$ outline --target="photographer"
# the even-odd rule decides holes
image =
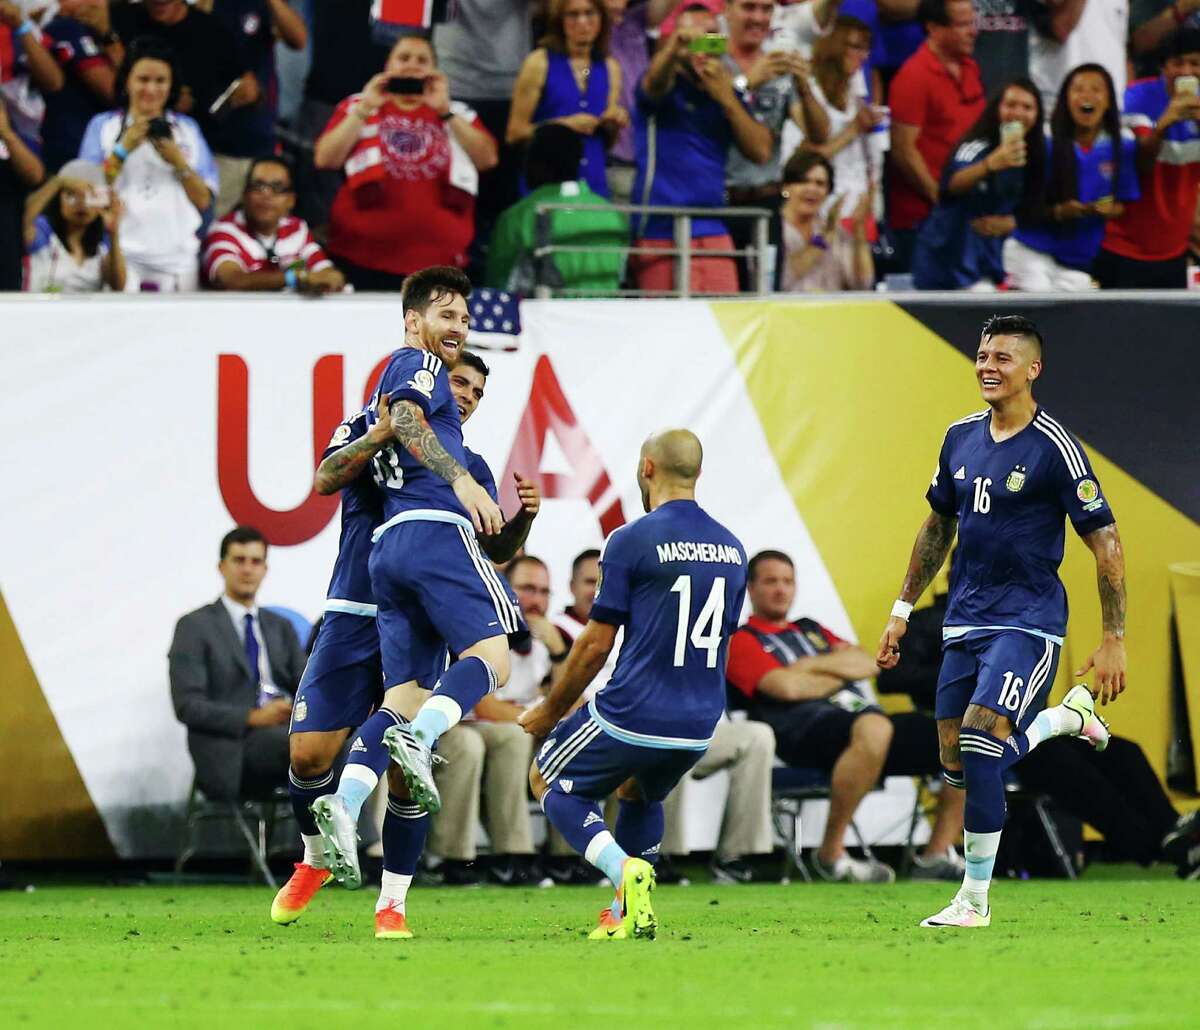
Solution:
[[[437,69],[433,45],[423,37],[407,36],[397,40],[382,72],[369,79],[362,92],[343,100],[315,145],[314,162],[318,169],[343,168],[347,176],[334,201],[330,219],[329,249],[356,290],[398,290],[407,274],[430,265],[463,266],[474,234],[474,211],[480,173],[497,165],[497,144],[471,109],[450,99],[446,77]]]
[[[751,160],[762,165],[771,159],[774,146],[773,132],[753,118],[720,57],[705,50],[717,28],[717,18],[700,4],[683,8],[672,34],[660,46],[640,84],[634,116],[637,170],[632,199],[637,204],[719,208],[724,202],[726,162],[731,145]],[[697,293],[737,293],[738,281],[734,258],[702,256],[705,250],[733,250],[733,242],[725,225],[716,218],[695,218],[692,223],[690,288]],[[672,287],[674,257],[636,254],[632,261],[639,290],[666,291]],[[673,226],[670,217],[635,216],[634,235],[638,248],[669,249],[673,247]]]
[[[121,216],[121,202],[110,193],[101,166],[77,159],[66,163],[58,173],[30,195],[26,203],[24,226],[24,239],[28,257],[25,285],[26,292],[97,292],[106,287],[119,292],[124,289],[126,274],[125,263],[119,242],[118,227]]]
[[[291,214],[296,198],[290,166],[280,158],[266,157],[252,160],[239,206],[213,226],[206,238],[203,259],[205,281],[211,286],[225,290],[264,291],[290,290],[312,294],[342,290],[345,280],[313,238],[307,224]]]
[[[217,187],[217,174],[211,153],[194,119],[173,111],[180,89],[171,53],[152,40],[131,45],[118,75],[118,100],[126,106],[94,117],[87,127],[79,157],[104,166],[107,179],[124,206],[123,242],[128,274],[127,290],[175,292],[196,290],[198,283],[198,233]]]

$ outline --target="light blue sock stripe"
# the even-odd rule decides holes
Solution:
[[[982,881],[989,881],[992,877],[996,858],[994,854],[985,858],[967,858],[965,863],[967,876],[972,879]]]
[[[353,819],[357,820],[361,812],[363,805],[372,792],[372,788],[362,781],[354,778],[343,778],[338,787],[337,794],[345,803]]]
[[[624,850],[614,842],[604,847],[593,864],[608,877],[613,884],[619,887],[621,881],[623,864],[628,856]]]
[[[411,731],[418,737],[429,744],[437,740],[449,727],[449,720],[443,712],[425,705],[418,713],[411,724]]]

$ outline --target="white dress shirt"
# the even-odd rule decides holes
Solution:
[[[266,643],[262,631],[257,605],[244,606],[224,593],[220,599],[230,617],[239,640],[244,650],[245,644],[245,615],[251,615],[254,634],[258,644],[259,676],[260,691],[283,697],[287,693],[276,686],[272,677]]]

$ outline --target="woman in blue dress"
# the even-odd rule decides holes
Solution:
[[[919,230],[913,262],[913,284],[919,290],[992,290],[1005,280],[1002,256],[1003,241],[1015,230],[1018,214],[1039,206],[1045,179],[1045,145],[1043,141],[1043,114],[1039,92],[1031,81],[1018,78],[992,98],[975,124],[963,135],[943,171],[938,204]]]
[[[546,34],[524,62],[516,80],[505,140],[512,145],[528,142],[538,124],[554,121],[565,125],[584,136],[584,151],[579,174],[595,194],[609,196],[605,167],[605,151],[617,134],[629,121],[629,114],[618,104],[622,76],[617,61],[607,54],[611,21],[602,0],[552,0]]]

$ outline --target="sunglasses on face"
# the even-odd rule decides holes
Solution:
[[[275,182],[269,182],[258,180],[254,180],[249,183],[246,188],[246,193],[271,193],[277,195],[283,195],[292,192],[291,184]]]

